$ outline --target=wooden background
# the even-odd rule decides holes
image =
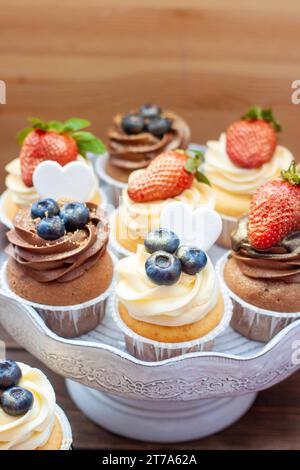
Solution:
[[[140,0],[0,0],[0,80],[5,80],[7,87],[7,105],[0,105],[0,192],[4,187],[4,164],[16,156],[19,150],[14,139],[16,132],[25,125],[27,116],[37,116],[47,119],[62,119],[72,116],[86,117],[92,121],[94,131],[104,138],[114,113],[127,110],[144,102],[156,102],[181,114],[190,122],[194,142],[204,143],[207,139],[216,137],[234,119],[254,103],[272,107],[283,124],[281,139],[297,156],[300,150],[299,131],[300,107],[291,103],[291,83],[300,77],[300,27],[300,4],[298,0]],[[255,405],[243,420],[224,432],[197,443],[186,444],[185,448],[299,448],[299,379],[299,372],[287,381],[261,394]],[[94,426],[72,404],[65,391],[62,379],[50,373],[51,381],[55,384],[58,400],[66,410],[71,420],[77,448],[97,447],[110,448],[138,448],[139,444],[118,438]],[[12,357],[39,365],[36,361],[13,343],[10,350]]]
[[[0,105],[0,183],[3,190],[4,164],[17,155],[18,149],[15,140],[16,131],[23,127],[27,116],[39,116],[46,119],[63,118],[75,115],[89,118],[93,124],[93,130],[104,138],[113,114],[120,110],[125,111],[144,102],[154,101],[177,111],[190,122],[194,142],[203,142],[218,135],[230,122],[254,103],[273,107],[284,128],[281,139],[296,155],[299,151],[298,125],[300,118],[300,107],[291,103],[291,82],[300,77],[300,53],[299,40],[300,2],[296,0],[257,0],[252,2],[240,0],[48,0],[0,0],[0,78],[7,83],[7,105]]]

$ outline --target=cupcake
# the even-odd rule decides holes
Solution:
[[[9,257],[3,273],[3,283],[12,295],[24,302],[35,307],[51,330],[64,337],[75,337],[94,329],[100,322],[105,312],[105,303],[113,277],[113,263],[107,247],[109,233],[108,224],[101,210],[91,203],[68,202],[61,200],[45,199],[34,203],[31,207],[21,209],[14,218],[14,227],[6,234],[10,243],[6,250]]]
[[[230,125],[226,133],[222,133],[218,141],[208,141],[203,168],[215,191],[216,197],[216,209],[223,219],[223,231],[219,240],[219,244],[227,248],[231,247],[230,234],[236,225],[237,219],[248,213],[251,199],[254,191],[267,181],[280,175],[280,171],[291,163],[293,157],[290,151],[286,148],[277,144],[278,140],[277,135],[281,128],[273,116],[272,111],[254,107],[238,121]]]
[[[180,240],[174,232],[161,228],[149,233],[143,245],[139,245],[136,253],[119,261],[116,268],[117,273],[116,298],[111,301],[111,307],[115,321],[125,335],[127,348],[131,354],[140,359],[148,361],[161,360],[191,352],[211,349],[214,338],[226,328],[230,320],[231,313],[230,304],[227,297],[221,292],[217,277],[212,263],[204,251],[192,246],[180,245]]]
[[[260,341],[268,341],[287,325],[296,319],[300,317],[300,297],[299,293],[300,281],[300,172],[297,172],[296,166],[293,162],[289,170],[282,172],[282,179],[277,179],[267,182],[255,192],[250,208],[249,215],[239,220],[238,227],[232,236],[232,250],[225,264],[221,262],[220,266],[225,284],[233,300],[234,308],[232,323],[233,328],[248,338]]]
[[[127,186],[128,180],[130,175],[133,171],[146,168],[153,159],[165,150],[186,149],[190,141],[190,130],[188,125],[182,118],[170,111],[162,110],[159,106],[151,104],[142,105],[139,110],[135,110],[127,114],[118,114],[113,121],[113,126],[109,129],[108,136],[108,160],[98,160],[98,164],[99,176],[115,188],[114,195],[114,200],[116,207],[122,189]]]
[[[138,245],[143,243],[148,232],[159,228],[161,213],[165,206],[174,201],[180,201],[187,204],[194,209],[201,207],[214,208],[215,201],[214,192],[205,176],[197,170],[203,154],[199,152],[192,155],[177,151],[167,151],[155,158],[146,170],[138,170],[130,176],[128,188],[123,190],[121,204],[112,217],[112,242],[115,250],[119,255],[124,256],[136,251]]]
[[[0,450],[70,450],[72,443],[72,435],[69,423],[65,415],[57,405],[54,391],[46,376],[40,370],[21,363],[17,363],[11,360],[0,361]]]
[[[1,213],[3,222],[10,226],[14,217],[19,209],[39,199],[39,195],[33,183],[33,173],[37,166],[42,162],[48,160],[54,161],[63,166],[74,161],[81,161],[92,168],[92,163],[87,157],[87,152],[93,152],[99,154],[105,151],[104,145],[93,134],[80,130],[89,125],[89,121],[72,118],[63,123],[57,121],[43,122],[37,119],[31,119],[33,128],[27,128],[19,134],[18,141],[21,145],[21,149],[19,157],[11,161],[5,168],[8,174],[5,181],[6,190],[2,196]],[[99,190],[96,175],[94,175],[94,181],[91,186],[87,201],[97,204],[103,203],[103,195]]]

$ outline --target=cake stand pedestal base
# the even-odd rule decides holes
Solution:
[[[171,443],[182,442],[205,437],[215,433],[229,426],[239,419],[250,407],[256,398],[256,393],[216,399],[203,399],[187,401],[171,401],[139,400],[129,399],[107,394],[87,387],[71,380],[66,380],[67,387],[74,402],[85,415],[97,424],[114,433],[130,438],[145,441],[162,443],[167,442]]]

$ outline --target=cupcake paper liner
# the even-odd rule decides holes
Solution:
[[[160,342],[143,337],[131,330],[123,321],[120,316],[118,308],[118,301],[116,296],[112,296],[108,302],[108,311],[121,331],[124,333],[126,346],[129,353],[140,360],[149,361],[159,361],[169,359],[173,357],[193,352],[206,351],[210,351],[213,347],[214,339],[225,331],[230,322],[232,313],[232,303],[228,295],[222,291],[224,303],[224,313],[221,322],[212,330],[206,335],[198,339],[185,342],[173,343],[166,343]]]
[[[53,306],[36,303],[23,298],[14,293],[10,288],[8,284],[6,275],[7,261],[2,266],[0,276],[1,287],[6,294],[23,304],[31,307],[35,309],[44,321],[48,328],[59,336],[66,338],[74,338],[82,335],[94,329],[102,320],[105,314],[107,300],[113,291],[115,284],[115,279],[113,278],[111,283],[107,290],[99,296],[81,304],[66,306]],[[114,265],[116,262],[114,255],[110,253]]]
[[[222,221],[222,231],[216,243],[224,248],[230,249],[231,247],[231,234],[234,230],[235,229],[237,224],[238,218],[227,216],[220,214]]]
[[[113,178],[106,173],[105,166],[107,162],[109,157],[107,153],[106,154],[99,156],[95,162],[95,170],[97,174],[101,181],[105,182],[108,186],[108,192],[110,201],[115,207],[119,207],[120,197],[121,199],[123,189],[128,187],[127,183],[121,182]]]
[[[230,323],[233,329],[249,339],[262,342],[267,342],[271,339],[284,328],[290,324],[300,318],[300,312],[279,312],[263,309],[247,303],[229,289],[224,279],[224,267],[230,253],[228,252],[219,259],[216,265],[216,270],[221,283],[222,288],[225,289],[232,300],[233,306],[233,315]]]
[[[57,405],[56,406],[56,413],[55,413],[61,427],[63,436],[62,442],[61,446],[59,450],[71,450],[72,442],[73,441],[72,436],[72,432],[70,424],[63,410]]]
[[[7,216],[5,210],[5,201],[8,196],[8,190],[4,191],[0,197],[0,222],[8,228],[10,229],[14,227],[11,221]],[[98,192],[100,196],[101,200],[100,208],[102,206],[105,211],[108,205],[108,200],[107,196],[104,191],[99,188],[98,187]]]

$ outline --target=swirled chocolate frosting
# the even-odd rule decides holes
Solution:
[[[99,258],[105,253],[108,241],[109,232],[108,223],[104,216],[97,207],[97,206],[91,203],[87,203],[90,213],[90,220],[83,229],[78,230],[73,233],[67,233],[62,237],[54,241],[48,241],[38,236],[36,230],[36,226],[40,219],[32,220],[30,213],[30,208],[24,208],[19,211],[15,217],[14,222],[14,228],[7,233],[7,237],[10,243],[6,249],[6,253],[13,258],[20,265],[28,276],[40,282],[45,283],[54,281],[61,282],[68,282],[81,276],[96,263]]]
[[[258,251],[253,249],[250,244],[247,236],[248,226],[248,218],[244,217],[239,220],[237,229],[232,235],[232,255],[236,260],[243,274],[249,277],[259,279],[279,281],[283,281],[287,283],[300,283],[300,231],[295,232],[290,234],[286,237],[277,245],[266,251]]]
[[[114,119],[114,124],[108,133],[108,147],[111,164],[120,168],[129,170],[133,170],[147,167],[150,161],[165,150],[175,150],[179,148],[186,149],[190,141],[190,131],[189,127],[185,121],[175,114],[168,111],[164,111],[161,116],[171,121],[171,128],[162,138],[158,138],[148,132],[143,132],[139,134],[129,135],[124,132],[121,125],[123,115],[117,115]]]

